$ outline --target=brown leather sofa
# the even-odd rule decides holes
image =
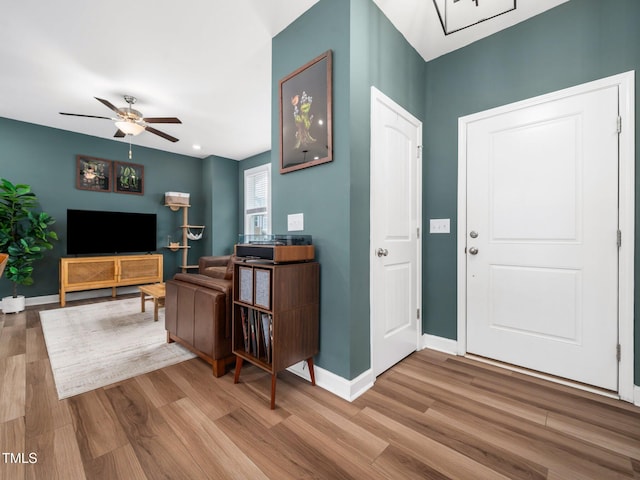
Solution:
[[[168,343],[178,342],[212,365],[213,375],[219,377],[225,374],[227,365],[234,361],[231,344],[231,316],[233,276],[233,260],[231,256],[214,256],[199,258],[198,274],[179,273],[166,282],[165,315],[165,325]]]

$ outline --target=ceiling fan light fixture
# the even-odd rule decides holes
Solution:
[[[126,134],[135,136],[140,134],[145,130],[144,126],[134,122],[128,121],[119,121],[115,123],[116,127],[121,131]]]
[[[171,142],[176,142],[180,140],[172,136],[153,127],[148,124],[181,124],[182,122],[176,117],[143,117],[142,113],[130,107],[137,101],[134,97],[126,95],[123,97],[129,106],[122,108],[117,108],[112,103],[107,100],[96,97],[93,97],[105,106],[117,114],[117,118],[113,118],[101,116],[78,114],[59,112],[63,115],[66,115],[113,120],[115,125],[118,129],[113,137],[117,138],[121,138],[127,135],[135,136],[145,131],[152,134],[159,136]]]

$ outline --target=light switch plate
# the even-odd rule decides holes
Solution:
[[[430,219],[430,233],[440,234],[444,233],[446,234],[450,233],[450,219]]]
[[[304,216],[302,212],[297,214],[288,214],[288,231],[304,231]]]

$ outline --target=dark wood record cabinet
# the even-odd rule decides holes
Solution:
[[[256,263],[239,261],[234,265],[234,289],[232,343],[236,361],[234,383],[238,383],[243,363],[247,361],[271,374],[271,409],[275,409],[275,394],[277,373],[301,361],[306,361],[309,368],[311,383],[315,386],[315,379],[313,367],[313,356],[318,353],[319,343],[319,264],[315,262],[307,262],[284,264]]]

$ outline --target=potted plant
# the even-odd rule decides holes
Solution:
[[[57,234],[49,228],[55,221],[50,215],[44,212],[37,212],[38,200],[28,184],[13,184],[5,179],[0,179],[0,253],[7,253],[9,257],[5,271],[6,278],[14,283],[13,288],[13,295],[2,299],[2,308],[5,313],[13,313],[22,311],[25,307],[25,297],[17,294],[18,285],[33,285],[33,263],[42,257],[44,252],[53,248],[52,241],[58,239]]]

